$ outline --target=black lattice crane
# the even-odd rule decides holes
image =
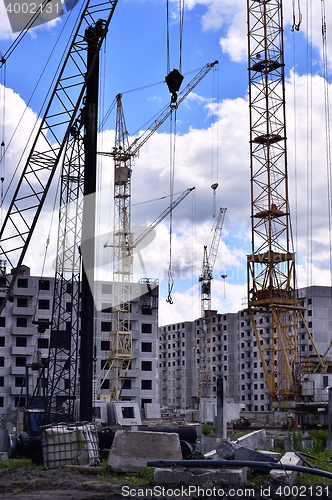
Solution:
[[[105,38],[118,0],[86,0],[76,25],[73,37],[61,68],[21,176],[0,232],[0,258],[13,268],[13,274],[3,276],[0,287],[6,294],[0,306],[1,312],[12,292],[14,284],[24,258],[55,173],[64,155],[62,175],[59,239],[59,252],[57,257],[54,302],[51,335],[47,397],[49,409],[55,405],[50,401],[53,397],[59,401],[66,402],[68,419],[72,417],[76,385],[79,321],[80,257],[78,250],[78,243],[81,238],[82,207],[77,201],[82,193],[86,194],[83,189],[85,174],[85,165],[94,151],[89,147],[90,154],[84,146],[82,131],[85,126],[85,143],[89,133],[87,129],[95,129],[96,125],[91,120],[91,112],[85,108],[85,112],[89,114],[89,118],[77,119],[84,95],[89,93],[88,82],[97,69],[100,48]],[[71,294],[71,310],[66,310],[63,303],[64,292]],[[86,405],[88,414],[81,416],[84,420],[92,420],[92,406]],[[74,215],[69,214],[68,206],[71,202],[76,207]],[[90,362],[92,372],[92,352],[88,346]],[[87,395],[86,384],[81,393]],[[89,328],[84,320],[82,328]],[[87,102],[94,99],[89,95]],[[89,308],[83,306],[84,312]],[[90,94],[94,94],[91,86]]]
[[[301,318],[321,364],[323,364],[304,319],[296,297],[295,254],[291,247],[286,141],[284,61],[283,42],[283,23],[282,0],[248,0],[247,5],[248,22],[250,138],[251,217],[252,249],[247,259],[248,283],[248,305],[255,336],[272,401],[276,406],[301,400],[302,373],[298,355],[297,334],[298,323]]]
[[[199,390],[198,395],[199,399],[211,397],[212,384],[211,365],[211,355],[210,351],[211,347],[211,282],[213,278],[213,271],[218,251],[220,239],[227,208],[220,208],[218,218],[216,222],[213,237],[209,253],[206,244],[204,247],[202,270],[199,280],[201,284],[201,325],[200,348],[200,355]]]

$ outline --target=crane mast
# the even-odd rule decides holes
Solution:
[[[211,282],[213,278],[213,271],[219,246],[220,238],[227,208],[220,208],[209,253],[206,244],[204,247],[202,270],[199,280],[201,283],[201,327],[200,350],[199,392],[198,395],[199,399],[211,397],[212,380],[211,373],[211,356],[210,352],[211,346]]]
[[[297,326],[300,318],[305,323],[296,297],[295,254],[290,246],[290,217],[289,208],[286,140],[284,61],[283,38],[283,21],[282,0],[247,0],[250,133],[251,220],[252,252],[247,258],[248,286],[248,306],[255,335],[272,402],[276,406],[302,400],[301,385],[302,377],[298,354],[297,337]],[[320,361],[322,363],[314,343],[313,344]],[[307,326],[306,331],[312,340]],[[261,329],[263,324],[267,329]]]

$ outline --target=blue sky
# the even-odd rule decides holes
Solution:
[[[218,182],[216,205],[228,208],[215,269],[212,306],[224,313],[239,310],[246,295],[246,254],[250,252],[250,231],[249,138],[247,93],[248,81],[247,69],[246,4],[243,0],[188,0],[185,11],[182,60],[183,87],[196,73],[188,73],[218,59],[218,71],[211,71],[178,109],[174,192],[181,192],[188,187],[195,186],[195,191],[178,206],[173,215],[172,266],[175,279],[172,305],[167,304],[167,272],[169,264],[169,229],[167,220],[157,228],[155,240],[141,251],[149,276],[160,279],[160,324],[193,319],[200,314],[198,282],[204,247],[214,225],[212,183]],[[286,82],[290,194],[298,260],[298,285],[330,284],[324,124],[324,84],[322,73],[321,13],[311,0],[301,2],[303,21],[299,32],[291,33],[292,1],[284,2]],[[100,117],[107,111],[116,94],[163,81],[167,71],[166,46],[166,4],[160,0],[119,0],[107,37],[106,50],[102,52],[102,99]],[[4,119],[5,143],[9,139],[28,101],[57,38],[66,20],[67,25],[47,69],[6,154],[4,184],[6,188],[51,82],[60,57],[68,40],[73,19],[78,13],[81,2],[71,12],[28,33],[6,63],[6,91],[1,87],[0,120]],[[137,204],[169,194],[169,121],[144,146],[133,166],[132,191],[132,224],[138,226],[149,223],[168,206],[168,199],[151,203]],[[165,83],[134,92],[124,93],[123,104],[129,133],[134,134],[169,102],[170,97]],[[45,211],[41,218],[26,261],[36,275],[41,272],[46,236],[51,231],[51,242],[45,270],[51,274],[56,244],[56,226],[48,227],[55,190],[53,186]],[[112,163],[104,158],[100,162],[100,184],[105,188],[99,202],[102,212],[97,228],[102,234],[112,230]],[[178,2],[171,2],[170,59],[171,69],[178,67],[179,54]],[[3,55],[14,39],[1,2],[0,7],[0,49]],[[114,143],[115,114],[113,112],[99,138],[101,149],[110,150]],[[326,5],[328,51],[330,55],[332,6]],[[110,277],[110,266],[100,267],[100,278]],[[312,193],[312,218],[308,215],[307,192]],[[135,264],[135,280],[143,275],[136,257]],[[308,181],[308,164],[313,165],[313,182]],[[9,199],[9,195],[2,209],[3,218]],[[312,147],[308,142],[308,135],[313,137]],[[308,246],[314,250],[308,257]],[[221,274],[227,274],[226,284]]]

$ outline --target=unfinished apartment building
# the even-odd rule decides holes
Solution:
[[[245,310],[236,313],[220,314],[213,310],[211,320],[211,344],[210,351],[212,366],[212,397],[216,397],[217,376],[224,376],[226,393],[227,400],[243,405],[246,411],[262,412],[271,410],[271,403],[256,339],[251,324],[249,313]],[[159,327],[159,392],[161,405],[176,409],[194,408],[197,401],[198,392],[201,319],[194,321],[167,325]],[[332,359],[332,353],[327,352],[332,338],[332,287],[312,286],[298,289],[299,305],[305,307],[304,318],[320,355],[325,355],[324,360]],[[299,357],[302,363],[316,362],[317,358],[303,322],[299,320],[298,331],[298,347]],[[332,375],[326,374],[309,381],[311,398],[317,401],[325,401],[327,397],[325,387],[332,384]],[[269,335],[271,326],[265,317],[265,323],[260,325],[262,335]]]
[[[54,278],[31,276],[29,267],[23,265],[14,287],[12,300],[7,302],[0,319],[0,415],[4,414],[7,408],[17,406],[25,379],[26,367],[39,360],[46,360],[49,354],[50,328],[45,329],[45,333],[38,333],[35,320],[51,320],[53,299]],[[140,282],[132,285],[131,318],[132,338],[132,357],[121,399],[125,401],[133,401],[138,403],[140,408],[144,409],[144,403],[158,403],[157,369],[158,284],[157,280],[152,280],[148,288],[144,279]],[[112,282],[96,282],[95,303],[96,307],[95,328],[95,344],[94,367],[95,381],[103,370],[109,351],[112,322],[111,304],[112,296]],[[63,306],[70,311],[70,293],[63,296]],[[30,380],[30,394],[33,387],[34,380]],[[106,382],[102,392],[108,392]],[[25,405],[24,396],[19,403]],[[79,397],[79,385],[76,396]]]

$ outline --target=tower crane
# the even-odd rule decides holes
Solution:
[[[115,147],[111,153],[101,153],[113,157],[114,161],[114,219],[113,242],[113,312],[112,331],[110,335],[110,355],[107,362],[108,366],[107,372],[109,376],[109,394],[102,397],[107,401],[119,399],[124,378],[120,381],[120,376],[122,369],[125,377],[131,357],[132,345],[132,333],[130,327],[130,286],[132,282],[133,268],[133,236],[131,232],[131,191],[132,161],[138,154],[140,149],[154,133],[166,120],[183,101],[187,96],[219,61],[206,64],[179,94],[176,101],[165,107],[159,115],[143,133],[131,143],[129,143],[122,103],[122,94],[117,94],[117,110]]]
[[[218,218],[215,226],[213,238],[209,252],[206,245],[204,247],[203,261],[201,275],[199,279],[201,286],[201,327],[200,350],[200,362],[199,385],[199,390],[198,395],[199,399],[204,398],[211,398],[212,379],[211,374],[211,356],[210,352],[211,346],[211,282],[213,278],[213,271],[218,251],[220,239],[227,208],[220,208]]]
[[[282,0],[248,0],[247,15],[248,32],[250,136],[251,219],[252,249],[247,258],[248,288],[248,307],[259,352],[273,406],[279,407],[295,405],[302,400],[302,386],[303,374],[298,354],[297,331],[299,320],[305,325],[305,329],[313,345],[322,368],[325,369],[322,361],[303,316],[303,308],[299,306],[296,296],[295,255],[290,245],[290,215],[288,195],[286,140],[284,61],[283,40],[283,23]],[[269,326],[263,331],[261,324]]]

